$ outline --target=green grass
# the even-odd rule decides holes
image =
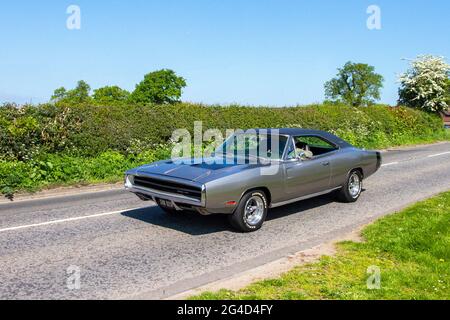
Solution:
[[[319,262],[297,267],[278,278],[255,283],[237,292],[223,290],[213,293],[207,292],[191,299],[344,299],[450,299],[450,191],[429,200],[417,204],[399,213],[385,217],[364,229],[362,233],[366,241],[362,243],[346,242],[338,244],[338,253],[332,257],[322,257]],[[381,272],[381,289],[367,289],[368,266],[378,266]]]

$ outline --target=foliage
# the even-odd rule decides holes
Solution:
[[[35,153],[58,153],[62,152],[82,156],[95,156],[110,149],[126,154],[130,148],[139,144],[141,149],[150,149],[155,145],[167,143],[175,129],[186,128],[192,133],[194,121],[202,121],[204,130],[211,128],[221,129],[224,135],[226,129],[247,129],[257,127],[300,127],[324,130],[334,132],[358,147],[379,148],[410,143],[426,142],[445,138],[445,131],[442,127],[442,120],[435,115],[404,107],[393,108],[381,105],[368,108],[355,108],[342,105],[318,105],[281,108],[230,106],[207,106],[181,103],[174,105],[154,106],[136,105],[118,106],[75,105],[62,103],[19,107],[12,105],[0,106],[0,156],[6,159],[27,160]]]
[[[375,73],[374,67],[367,64],[347,62],[343,68],[338,69],[337,77],[325,83],[325,93],[326,97],[332,100],[346,103],[353,106],[366,106],[380,99],[380,90],[383,86],[383,77],[380,75]]]
[[[12,159],[24,161],[30,160],[37,155],[48,152],[53,153],[71,150],[72,151],[78,147],[72,137],[81,130],[81,125],[83,118],[78,109],[62,105],[45,104],[38,106],[27,105],[20,107],[14,105],[8,104],[0,107],[0,159]]]
[[[128,101],[130,94],[129,92],[117,86],[106,86],[98,89],[95,89],[92,97],[95,103],[101,105],[108,105],[124,103]]]
[[[410,107],[422,109],[431,112],[435,112],[442,111],[450,107],[449,101],[450,97],[449,82],[450,66],[443,57],[439,57],[428,55],[419,57],[411,62],[410,69],[400,76],[399,79],[401,86],[399,90],[399,103],[403,104]]]
[[[80,80],[75,88],[71,90],[67,90],[63,87],[56,89],[51,99],[55,102],[62,102],[71,103],[75,104],[86,103],[90,101],[90,93],[91,89],[89,85],[84,81]]]
[[[343,105],[320,105],[279,108],[231,106],[207,106],[181,103],[173,105],[117,105],[101,106],[86,104],[75,105],[60,102],[56,104],[31,105],[20,107],[13,105],[0,106],[0,160],[7,176],[0,179],[0,190],[19,190],[36,188],[55,183],[77,183],[78,181],[93,182],[114,177],[119,180],[124,169],[135,166],[140,155],[153,154],[155,159],[170,158],[168,143],[175,129],[186,128],[193,134],[193,121],[202,121],[204,130],[215,128],[220,129],[225,136],[226,129],[247,129],[257,127],[298,127],[320,129],[333,132],[358,147],[373,148],[382,148],[397,145],[432,142],[449,138],[449,134],[444,130],[439,116],[414,109],[400,107],[394,108],[379,105],[368,108],[356,108]],[[111,152],[116,155],[121,155],[120,161],[110,161],[117,169],[106,166],[110,172],[102,176],[96,171],[90,171],[94,163]],[[52,167],[46,167],[45,174],[36,174],[32,179],[27,173],[42,169],[41,161],[52,163]],[[57,171],[59,161],[66,162],[67,168]]]
[[[450,108],[450,77],[448,80],[447,78],[446,89],[446,103],[449,108]]]
[[[184,78],[177,76],[174,71],[167,69],[156,71],[145,75],[144,80],[137,85],[135,90],[131,96],[131,100],[136,103],[145,104],[169,104],[178,102],[181,96],[183,87],[186,87],[186,82]]]
[[[450,210],[450,191],[429,200],[422,202],[394,215],[383,218],[366,228],[362,233],[367,242],[360,243],[348,242],[340,243],[336,257],[322,257],[320,262],[300,266],[286,273],[279,278],[257,282],[237,292],[224,290],[214,293],[207,292],[192,299],[262,299],[266,300],[283,299],[394,299],[420,300],[425,299],[450,299]],[[381,272],[381,289],[371,290],[367,288],[368,266],[378,266]]]
[[[0,193],[7,195],[11,195],[20,190],[34,191],[42,188],[60,185],[71,184],[81,184],[101,182],[116,182],[123,179],[123,174],[127,169],[138,166],[164,158],[170,157],[170,148],[163,146],[159,146],[136,155],[132,154],[125,155],[116,151],[110,151],[104,152],[95,157],[82,157],[65,154],[42,154],[29,161],[4,161],[0,160]]]

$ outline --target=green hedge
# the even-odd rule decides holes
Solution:
[[[71,106],[49,104],[19,107],[8,105],[0,106],[0,193],[10,193],[23,189],[35,189],[50,185],[117,180],[127,168],[170,156],[168,141],[175,129],[186,128],[192,132],[194,121],[203,121],[204,130],[211,128],[225,129],[239,129],[277,127],[299,127],[325,130],[335,133],[356,146],[375,149],[398,145],[420,143],[448,139],[448,134],[444,129],[439,116],[403,107],[395,108],[380,105],[363,108],[356,108],[340,105],[318,105],[281,108],[230,106],[208,106],[182,103],[174,105],[156,106],[142,106],[136,105],[107,107],[84,105]]]
[[[30,161],[0,161],[0,193],[8,195],[11,195],[20,190],[35,191],[47,187],[75,184],[79,184],[103,182],[115,182],[122,178],[125,171],[131,168],[162,159],[170,157],[170,149],[162,148],[158,148],[154,150],[143,152],[137,156],[130,155],[126,156],[116,151],[108,151],[100,154],[96,157],[79,157],[62,154],[44,154]]]
[[[8,106],[0,107],[0,158],[8,160],[29,160],[42,153],[68,153],[79,156],[96,156],[104,152],[112,150],[125,154],[151,149],[156,145],[167,143],[174,129],[186,128],[192,131],[194,121],[203,121],[204,128],[233,129],[245,129],[257,127],[300,127],[327,130],[335,133],[358,147],[377,148],[433,140],[445,135],[441,120],[438,116],[420,111],[406,108],[392,108],[384,106],[375,106],[364,108],[355,108],[339,105],[321,105],[302,107],[280,108],[228,106],[229,107],[180,104],[169,106],[120,106],[104,107],[84,105],[75,106],[53,105],[45,105],[20,107]]]

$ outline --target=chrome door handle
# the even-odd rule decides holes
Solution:
[[[322,165],[325,166],[329,166],[330,164],[330,162],[326,161],[328,162],[323,162]]]

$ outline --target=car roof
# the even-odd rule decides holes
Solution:
[[[342,147],[354,147],[344,140],[328,132],[320,130],[309,129],[297,128],[270,128],[262,129],[264,128],[259,128],[254,130],[258,131],[256,132],[263,131],[274,134],[277,130],[279,135],[300,136],[310,135],[322,137],[329,141]]]

